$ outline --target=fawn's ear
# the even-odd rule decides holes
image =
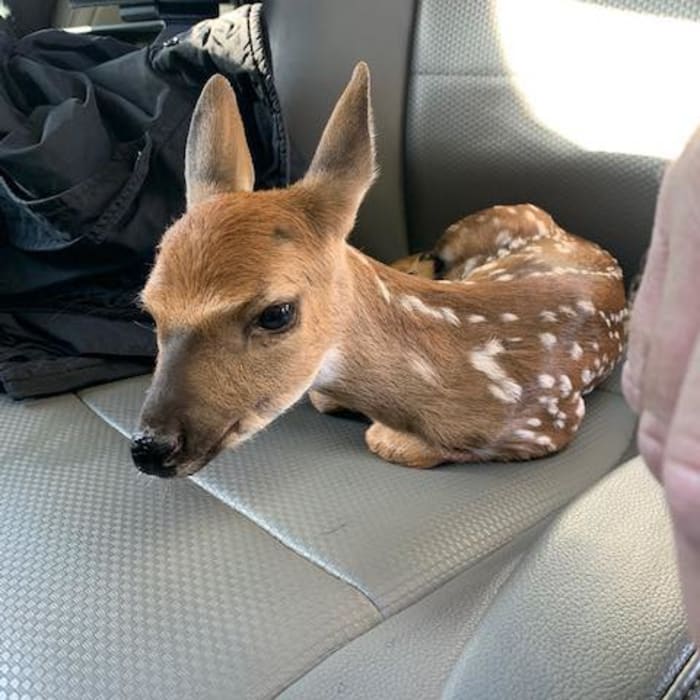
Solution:
[[[206,83],[197,102],[191,121],[187,141],[185,157],[185,175],[187,204],[188,208],[214,195],[238,191],[252,191],[254,183],[254,168],[235,94],[227,79],[220,75],[214,75]]]
[[[360,61],[355,68],[348,84],[338,100],[326,126],[304,181],[308,184],[318,186],[329,193],[333,205],[347,210],[340,213],[354,218],[365,195],[376,175],[376,162],[374,140],[374,128],[370,92],[370,73],[366,63]]]

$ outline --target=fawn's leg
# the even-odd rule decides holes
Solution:
[[[337,413],[344,410],[344,407],[328,395],[316,390],[311,390],[309,393],[309,398],[311,403],[317,411],[323,414]]]
[[[379,422],[374,422],[365,433],[365,439],[370,451],[387,461],[409,467],[418,468],[431,468],[450,460],[443,452],[427,443],[417,435],[397,431]]]
[[[576,431],[561,431],[556,440],[551,440],[544,444],[536,444],[530,440],[512,444],[501,444],[497,450],[482,449],[478,450],[452,450],[440,448],[427,443],[418,435],[397,431],[377,421],[365,433],[365,439],[370,451],[387,461],[409,467],[418,468],[430,468],[447,463],[466,463],[496,461],[520,461],[552,455],[568,445]]]

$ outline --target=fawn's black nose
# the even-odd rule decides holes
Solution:
[[[158,438],[148,433],[138,433],[132,437],[131,446],[131,452],[134,463],[140,471],[146,474],[167,478],[176,476],[176,467],[167,463],[168,459],[180,447],[177,440]]]

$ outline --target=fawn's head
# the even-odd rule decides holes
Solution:
[[[183,476],[196,472],[223,448],[234,446],[265,426],[299,399],[312,383],[332,350],[338,306],[343,303],[345,240],[353,226],[357,211],[376,173],[367,65],[359,63],[327,124],[307,175],[287,189],[253,192],[254,170],[235,96],[226,78],[215,76],[205,86],[193,114],[187,145],[185,168],[187,211],[163,236],[155,264],[141,297],[156,323],[159,349],[156,371],[142,411],[139,430],[132,443],[133,459],[142,471],[161,476]]]

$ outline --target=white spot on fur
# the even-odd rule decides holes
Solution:
[[[445,307],[437,308],[427,305],[418,297],[411,295],[402,295],[399,300],[400,304],[408,311],[413,311],[438,320],[446,321],[454,325],[459,325],[459,319],[452,309]]]
[[[558,308],[560,312],[570,317],[574,317],[577,315],[573,308],[571,306],[565,305],[560,305]]]
[[[524,440],[529,440],[531,441],[535,439],[536,434],[534,431],[526,429],[519,429],[515,431],[516,438],[517,437]]]
[[[510,313],[506,312],[508,313],[502,313],[500,317],[503,322],[514,322],[518,320],[519,320],[519,318],[516,314]]]
[[[513,403],[513,397],[511,393],[508,393],[499,385],[491,383],[487,386],[489,390],[495,398],[505,403]]]
[[[580,395],[577,395],[577,404],[575,410],[575,414],[577,418],[582,419],[585,414],[585,403],[583,399]]]
[[[523,338],[521,337],[511,337],[507,339],[510,342],[514,343],[518,343],[523,341]]]
[[[497,236],[495,240],[496,247],[500,247],[508,245],[512,239],[511,233],[506,230],[502,230]]]
[[[468,321],[471,323],[481,323],[486,321],[486,318],[482,315],[474,314],[472,314],[468,316]]]
[[[449,323],[456,326],[461,324],[459,318],[452,308],[442,306],[444,307],[440,307],[440,311],[441,311],[445,320]]]
[[[506,281],[510,281],[514,279],[514,275],[510,274],[504,274],[496,278],[498,280],[496,281],[501,281],[505,282]]]
[[[579,300],[575,303],[579,309],[585,313],[592,315],[595,313],[595,307],[593,303],[589,300]]]
[[[558,429],[563,429],[565,426],[565,421],[558,419],[554,421],[554,426]]]
[[[538,418],[531,418],[527,420],[527,425],[531,426],[532,427],[539,427],[542,425],[542,421]]]
[[[500,354],[504,352],[504,348],[501,342],[496,339],[492,339],[485,344],[483,351],[487,356],[494,356]]]
[[[449,266],[453,264],[456,257],[456,251],[449,245],[444,247],[441,251],[441,258],[445,264]],[[454,227],[450,227],[448,230],[449,231]]]
[[[581,379],[584,385],[588,385],[593,380],[594,376],[590,369],[586,368],[581,371]]]
[[[376,278],[377,284],[384,299],[388,304],[391,300],[391,295],[388,288],[383,280],[378,276]]]
[[[583,355],[583,349],[578,342],[573,342],[571,346],[570,354],[573,360],[579,360]]]
[[[314,389],[322,389],[334,383],[339,376],[342,363],[342,357],[340,351],[336,348],[331,348],[324,353],[311,386]]]
[[[548,322],[557,322],[558,318],[556,313],[552,311],[548,310],[543,310],[539,315],[542,320]]]
[[[547,332],[538,334],[542,344],[545,348],[550,349],[557,343],[557,338],[554,334]]]
[[[569,377],[564,374],[559,375],[560,392],[563,397],[568,397],[573,390],[573,386],[571,381]]]
[[[439,383],[439,376],[434,366],[423,356],[415,352],[411,352],[409,357],[409,361],[411,366],[416,373],[429,384],[435,385]]]
[[[481,256],[475,256],[466,260],[463,265],[461,273],[461,278],[463,279],[467,277],[481,262]]]
[[[520,249],[524,247],[527,243],[526,239],[521,237],[513,238],[509,245],[510,250],[515,251]]]
[[[555,449],[554,443],[550,437],[545,435],[538,435],[535,441],[536,444],[548,447],[551,451]]]
[[[497,398],[508,403],[514,403],[521,398],[522,387],[509,376],[495,358],[505,350],[500,340],[493,339],[486,343],[481,349],[473,350],[470,354],[470,362],[476,370],[486,375],[500,390]],[[491,388],[491,394],[496,395]]]
[[[540,387],[545,388],[552,388],[555,383],[555,379],[552,375],[548,374],[540,374],[538,377],[538,383]]]

